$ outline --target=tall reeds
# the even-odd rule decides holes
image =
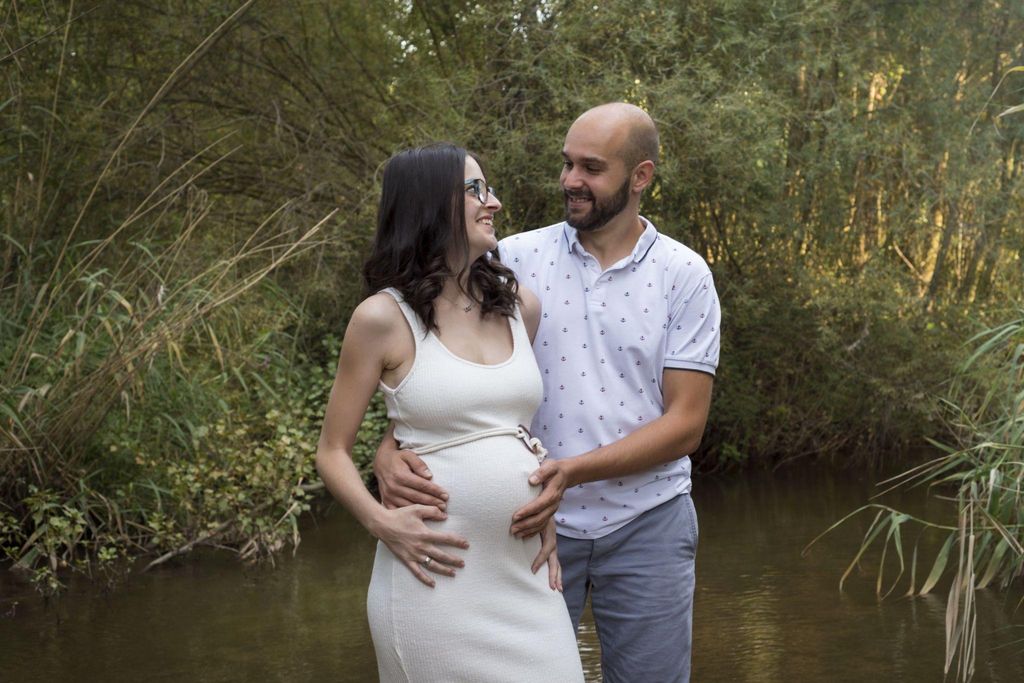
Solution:
[[[244,339],[222,339],[227,326],[220,321],[243,296],[254,294],[271,272],[320,244],[316,235],[331,215],[301,230],[286,204],[255,227],[241,243],[215,252],[208,222],[210,200],[196,183],[209,165],[197,170],[186,166],[174,172],[104,240],[71,242],[54,261],[50,244],[29,252],[12,234],[3,235],[9,247],[5,267],[6,284],[0,292],[0,360],[0,498],[19,533],[20,547],[7,546],[19,566],[34,570],[44,561],[49,574],[103,544],[96,541],[123,529],[122,546],[146,546],[146,517],[124,513],[129,496],[114,504],[110,492],[90,484],[93,477],[114,478],[98,446],[115,410],[128,420],[153,420],[147,389],[154,387],[154,373],[167,372],[188,376],[191,355],[200,354],[226,372],[233,369],[225,347],[245,346]]]
[[[907,597],[931,593],[943,577],[952,577],[947,598],[945,636],[945,673],[954,672],[958,680],[969,681],[974,675],[977,646],[976,591],[991,587],[1006,589],[1024,576],[1024,310],[1020,317],[982,331],[967,342],[972,349],[943,402],[943,416],[954,439],[949,444],[933,442],[944,454],[882,483],[889,490],[898,487],[927,486],[931,493],[955,505],[949,524],[922,519],[881,504],[867,504],[836,523],[829,531],[867,509],[876,513],[851,564],[840,581],[840,587],[876,540],[883,548],[877,571],[877,592],[880,598],[890,594],[908,570],[910,575]],[[918,548],[916,543],[909,554],[905,546],[906,526],[915,525],[941,532],[946,537],[922,583],[918,584]],[[886,557],[895,554],[899,566],[897,576],[885,581]]]
[[[311,419],[324,379],[296,358],[287,329],[299,313],[267,276],[323,244],[320,232],[336,211],[311,219],[286,201],[259,222],[226,232],[214,213],[217,201],[204,187],[208,174],[239,148],[228,148],[231,132],[205,146],[168,173],[146,162],[127,164],[128,144],[143,120],[252,4],[250,0],[218,25],[178,64],[122,133],[98,157],[78,156],[99,171],[85,182],[72,176],[71,167],[52,163],[60,133],[55,122],[81,112],[58,112],[73,4],[63,34],[51,108],[37,132],[38,111],[21,100],[20,81],[9,81],[16,95],[0,105],[5,133],[17,131],[17,153],[4,159],[0,259],[0,550],[47,591],[60,588],[59,569],[125,566],[142,555],[159,555],[152,565],[203,543],[229,547],[246,558],[271,553],[289,540],[297,544],[296,522],[313,487]],[[101,211],[96,208],[104,196],[140,196],[135,203],[113,201]],[[53,209],[62,200],[71,205],[59,213]],[[142,174],[124,172],[128,166],[146,169]]]

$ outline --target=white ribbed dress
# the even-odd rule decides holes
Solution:
[[[510,359],[495,365],[475,364],[452,354],[432,332],[428,332],[395,289],[384,290],[396,298],[412,330],[416,345],[414,364],[403,381],[393,389],[381,384],[398,443],[419,453],[434,474],[433,480],[449,492],[448,519],[427,525],[464,536],[470,543],[469,550],[445,549],[464,558],[466,566],[453,578],[437,575],[434,589],[422,584],[379,542],[366,605],[382,683],[571,683],[584,681],[572,626],[562,595],[549,589],[546,567],[534,575],[529,568],[540,547],[539,536],[523,542],[509,534],[512,512],[536,497],[540,489],[526,481],[538,463],[537,456],[515,432],[518,425],[528,425],[542,398],[542,382],[519,311],[510,321],[514,347]]]

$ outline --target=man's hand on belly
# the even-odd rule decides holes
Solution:
[[[528,538],[542,531],[557,509],[569,481],[564,465],[565,461],[554,460],[549,458],[543,462],[537,470],[531,474],[529,481],[533,485],[542,484],[543,488],[540,494],[532,501],[515,512],[513,516],[510,532],[518,538]]]
[[[373,470],[378,481],[382,503],[388,510],[415,504],[430,505],[445,511],[447,506],[448,494],[443,488],[431,481],[432,474],[426,464],[412,451],[398,449],[396,440],[388,434],[380,445],[375,456]]]

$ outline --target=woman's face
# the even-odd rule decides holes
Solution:
[[[497,246],[497,240],[493,224],[494,215],[501,209],[501,203],[492,192],[485,191],[484,201],[480,201],[475,188],[468,185],[465,190],[465,220],[470,261],[474,261]],[[477,187],[487,188],[487,182],[479,165],[472,157],[466,156],[464,181],[483,181],[476,183]]]

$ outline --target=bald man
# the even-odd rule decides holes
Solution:
[[[514,270],[520,284],[538,294],[544,312],[533,346],[544,382],[544,400],[530,428],[550,452],[530,481],[544,486],[537,499],[515,513],[510,530],[519,537],[533,536],[555,515],[566,605],[576,627],[589,597],[601,646],[603,679],[611,683],[653,683],[689,681],[694,568],[699,527],[690,495],[690,455],[697,449],[706,425],[719,349],[720,309],[710,270],[702,258],[688,247],[662,234],[639,211],[641,197],[652,182],[659,153],[658,132],[645,111],[625,103],[609,103],[586,111],[569,128],[562,148],[563,164],[560,181],[565,207],[564,222],[506,238],[498,245],[502,261]],[[382,445],[374,466],[386,504],[420,503],[446,506],[447,495],[416,456],[389,441]]]

